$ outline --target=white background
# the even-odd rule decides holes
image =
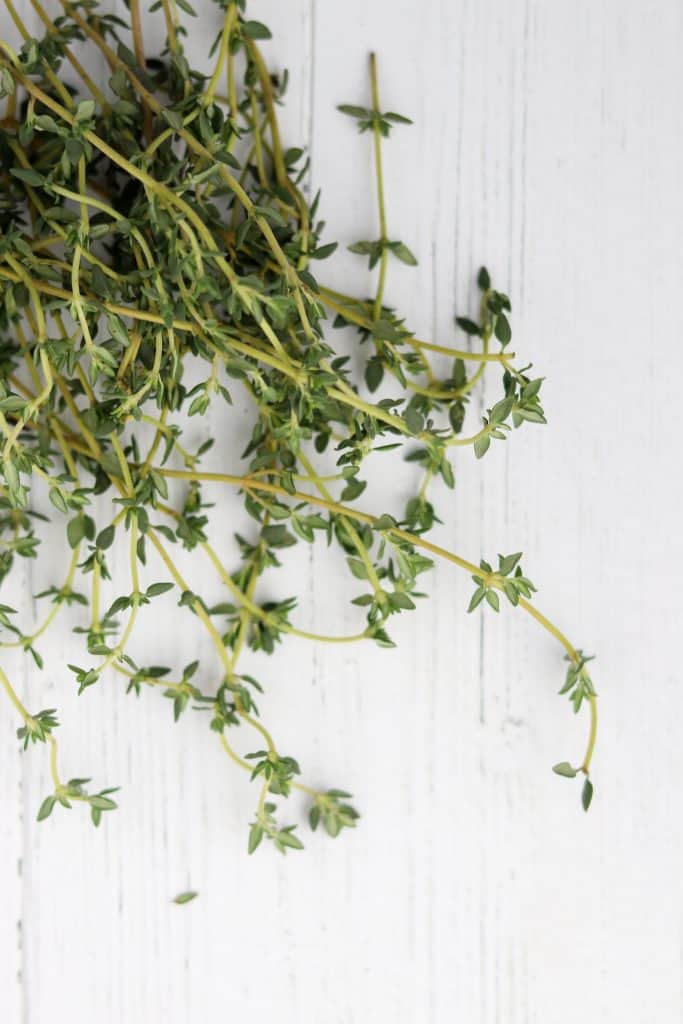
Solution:
[[[578,784],[551,775],[552,762],[581,757],[586,727],[557,695],[565,668],[559,648],[522,613],[464,615],[472,584],[455,569],[440,564],[429,580],[431,599],[393,628],[399,649],[319,648],[290,639],[271,660],[251,661],[269,691],[262,708],[284,751],[300,757],[308,781],[351,788],[363,816],[359,829],[334,841],[307,835],[307,851],[283,858],[267,847],[246,858],[246,828],[255,799],[254,786],[228,762],[199,714],[172,725],[169,703],[150,693],[128,698],[114,675],[76,701],[66,664],[76,654],[67,614],[43,644],[44,674],[11,655],[4,660],[31,709],[59,706],[62,772],[122,786],[121,807],[97,832],[76,809],[37,825],[36,810],[49,787],[43,748],[19,756],[10,706],[0,707],[0,999],[7,1024],[181,1024],[223,1019],[338,1024],[451,1022],[672,1024],[683,1019],[680,757],[681,482],[679,424],[683,334],[683,165],[681,87],[683,8],[676,0],[345,0],[254,0],[249,11],[275,31],[264,50],[273,68],[292,70],[284,140],[311,147],[313,188],[321,187],[329,236],[344,244],[376,234],[370,142],[334,106],[368,101],[367,52],[379,51],[383,105],[414,118],[386,147],[390,232],[416,251],[420,268],[393,267],[387,291],[419,334],[454,344],[452,313],[474,311],[473,275],[483,261],[513,301],[514,348],[544,375],[548,427],[526,426],[478,463],[467,449],[457,457],[457,492],[435,491],[442,541],[472,560],[522,548],[541,608],[597,659],[594,675],[601,697],[601,729],[595,763],[596,798],[589,816],[580,809]],[[354,631],[344,568],[319,547],[288,560],[289,579],[272,578],[273,595],[303,594],[297,621],[315,630]],[[140,657],[179,666],[208,650],[187,616],[165,622],[152,612],[139,628],[133,647]],[[31,594],[62,579],[64,552],[55,532],[52,565],[35,565],[2,594],[32,620]],[[416,477],[389,462],[378,464],[366,505],[376,512],[399,510]],[[343,254],[327,265],[328,282],[367,294],[373,285],[361,260]],[[203,2],[188,50],[202,65],[218,25],[218,10]],[[220,548],[234,565],[238,506],[217,490]],[[199,554],[189,564],[197,587],[218,598],[220,592]],[[230,433],[212,466],[240,468]],[[170,899],[189,887],[201,895],[181,908]],[[3,10],[2,33],[15,38]]]

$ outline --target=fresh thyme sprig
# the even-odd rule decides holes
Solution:
[[[584,774],[583,804],[587,810],[593,791],[589,777],[597,723],[596,696],[584,656],[530,601],[536,589],[519,567],[520,553],[475,564],[430,542],[426,536],[439,517],[427,493],[434,477],[455,486],[454,449],[471,447],[478,458],[524,423],[546,423],[539,397],[543,379],[516,365],[511,343],[510,302],[483,267],[478,273],[479,313],[455,320],[467,340],[463,348],[420,340],[385,298],[391,258],[415,265],[410,247],[390,234],[383,175],[383,141],[410,119],[380,107],[376,57],[370,57],[370,106],[341,106],[374,141],[379,236],[349,246],[378,270],[374,295],[357,299],[320,284],[317,269],[337,248],[323,237],[318,197],[310,204],[302,192],[307,166],[303,150],[283,147],[276,112],[287,82],[269,74],[257,41],[270,37],[266,26],[245,17],[244,0],[218,0],[223,16],[209,78],[189,66],[182,45],[187,31],[170,0],[156,2],[167,27],[163,51],[146,54],[140,0],[129,0],[130,26],[92,0],[63,1],[54,20],[38,0],[31,0],[45,35],[32,37],[11,0],[4,4],[23,41],[18,51],[0,39],[0,94],[7,102],[0,128],[0,461],[0,577],[8,576],[19,559],[41,557],[40,517],[29,508],[32,483],[41,480],[63,525],[71,560],[65,580],[41,593],[51,608],[37,629],[22,628],[12,607],[0,607],[4,646],[21,647],[41,670],[40,639],[66,605],[82,609],[80,652],[69,667],[80,695],[114,669],[133,695],[157,687],[178,720],[188,709],[209,710],[208,723],[230,759],[260,787],[247,847],[252,853],[266,837],[281,853],[303,847],[295,826],[276,817],[293,790],[310,799],[309,824],[335,837],[359,817],[343,789],[317,790],[302,782],[298,761],[282,752],[259,716],[264,684],[238,666],[246,649],[272,654],[291,635],[327,643],[371,642],[392,647],[391,617],[412,610],[423,595],[421,579],[438,557],[469,573],[477,586],[469,610],[485,601],[498,612],[501,594],[532,617],[563,646],[569,665],[565,687],[576,712],[587,702],[590,718],[589,742],[580,766],[555,765],[558,775]],[[258,595],[261,576],[279,567],[282,550],[319,537],[337,546],[360,590],[352,600],[366,618],[352,636],[316,635],[297,622],[295,596],[266,601]],[[171,589],[215,647],[216,664],[193,661],[174,677],[170,665],[137,665],[128,645],[148,605]],[[88,794],[85,778],[61,782],[57,769],[56,710],[29,713],[1,668],[0,682],[22,723],[17,733],[23,744],[48,743],[53,789],[38,811],[42,821],[58,806],[87,803],[94,823],[115,806],[111,788]],[[226,450],[214,449],[219,471],[202,468],[213,440],[194,450],[184,442],[185,416],[204,416],[214,403],[229,403],[242,388],[253,405],[253,427],[241,471],[222,471]],[[373,516],[356,506],[366,487],[367,456],[379,452],[420,465],[424,476],[404,509]],[[229,570],[208,541],[211,512],[202,491],[208,481],[225,483],[242,494],[246,518],[237,538],[242,562]],[[173,553],[179,545],[202,556],[225,588],[225,601],[210,606],[180,570]],[[491,370],[500,374],[501,395],[470,435],[464,429],[472,391]],[[325,328],[351,327],[368,353],[361,383]],[[109,560],[125,534],[131,585],[122,593],[108,594]],[[107,63],[111,74],[104,92],[89,77],[80,55],[85,48]],[[165,579],[141,582],[150,551],[164,569]],[[189,388],[183,375],[190,360],[206,368],[200,382]],[[98,521],[92,498],[110,493],[107,518]],[[238,754],[231,738],[247,733],[257,749]],[[169,480],[182,481],[186,492],[177,507],[169,495]],[[318,460],[327,450],[336,453],[335,472],[324,474]],[[440,374],[433,359],[447,356],[451,369]]]

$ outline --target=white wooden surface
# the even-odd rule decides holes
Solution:
[[[417,251],[419,269],[393,267],[389,290],[419,332],[450,339],[454,304],[463,312],[473,297],[473,273],[484,260],[513,299],[515,344],[547,377],[548,428],[525,428],[479,463],[462,454],[455,496],[438,492],[443,541],[471,558],[522,548],[543,608],[599,660],[594,664],[602,715],[593,810],[583,816],[577,786],[553,776],[548,766],[583,749],[584,729],[556,695],[564,669],[559,650],[519,613],[465,617],[470,582],[441,565],[431,579],[432,600],[400,623],[398,651],[315,649],[293,640],[258,670],[271,688],[264,708],[282,743],[320,784],[349,786],[364,816],[359,830],[333,843],[313,835],[304,854],[281,859],[268,849],[247,860],[244,840],[254,794],[194,714],[172,728],[167,704],[146,693],[137,703],[114,677],[76,701],[65,664],[72,649],[67,618],[43,647],[48,669],[41,675],[8,661],[32,708],[59,704],[65,776],[91,772],[97,782],[122,784],[121,809],[97,832],[74,813],[35,824],[36,807],[48,789],[42,750],[18,756],[10,710],[0,707],[0,999],[6,1024],[180,1024],[218,1020],[342,1023],[669,1024],[683,1020],[680,753],[681,460],[678,422],[683,330],[683,114],[680,102],[683,8],[677,0],[345,0],[254,0],[249,11],[275,30],[266,51],[273,66],[293,73],[284,126],[287,142],[311,146],[313,187],[321,187],[330,236],[346,243],[373,233],[370,145],[334,107],[367,98],[366,57],[372,47],[380,53],[383,102],[416,120],[386,147],[390,231]],[[299,616],[315,629],[354,623],[340,566],[319,549],[291,565],[297,580],[278,592],[307,591]],[[195,654],[196,641],[154,619],[137,633],[137,653],[182,664]],[[31,594],[61,577],[57,544],[54,567],[36,566],[10,597],[31,617]],[[341,256],[332,281],[366,292],[369,280],[359,260]],[[217,10],[203,2],[191,54],[201,59],[217,25]],[[379,512],[388,508],[387,489],[403,498],[387,472],[367,499]],[[187,887],[200,890],[199,900],[180,908],[169,900]],[[218,539],[227,554],[233,550],[229,530]]]

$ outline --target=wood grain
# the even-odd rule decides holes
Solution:
[[[41,749],[18,755],[9,710],[0,709],[0,993],[7,1023],[184,1024],[232,1015],[238,1020],[362,1024],[470,1021],[482,1024],[675,1023],[683,1019],[680,770],[680,605],[683,597],[680,446],[675,410],[679,403],[683,314],[678,298],[683,274],[683,110],[680,103],[683,9],[677,1],[426,0],[258,1],[249,11],[274,29],[266,53],[275,69],[290,68],[292,84],[283,114],[285,141],[311,148],[311,189],[322,188],[322,214],[341,248],[374,232],[371,146],[334,107],[368,100],[367,53],[379,52],[383,104],[414,119],[386,145],[389,231],[417,252],[419,268],[392,267],[388,293],[418,332],[452,340],[454,312],[473,308],[475,271],[483,261],[513,299],[515,346],[546,377],[547,428],[525,428],[478,463],[466,451],[458,461],[456,492],[436,491],[441,540],[470,558],[523,549],[539,602],[577,644],[595,653],[602,714],[594,808],[584,817],[575,786],[551,775],[550,764],[580,752],[585,730],[557,695],[564,669],[559,650],[519,613],[465,616],[470,582],[443,565],[434,569],[431,600],[395,628],[398,650],[314,648],[292,638],[273,659],[255,662],[270,690],[263,706],[284,751],[297,755],[313,782],[351,788],[364,815],[359,830],[332,843],[313,835],[303,856],[245,855],[245,827],[254,803],[249,783],[232,769],[196,714],[172,728],[168,703],[148,694],[136,701],[114,676],[78,700],[71,695],[69,615],[42,645],[44,674],[6,662],[35,704],[62,708],[64,775],[92,773],[96,783],[122,785],[121,808],[97,833],[73,813],[34,822],[47,782]],[[321,547],[292,559],[278,595],[305,588],[299,617],[314,629],[350,630],[355,622],[342,569]],[[152,616],[135,635],[139,656],[183,666],[199,649],[182,616],[168,627]],[[403,500],[413,480],[409,465],[397,471],[378,461],[366,504],[380,512]],[[6,601],[33,615],[31,594],[61,578],[60,545],[54,540],[54,565],[37,564]],[[342,252],[330,267],[329,283],[363,293],[373,286],[362,261]],[[206,65],[219,14],[207,0],[194,0],[201,14],[187,48]],[[226,517],[215,543],[230,556],[237,505],[216,489]],[[217,417],[230,465],[240,426]],[[197,558],[187,564],[217,598],[221,589]],[[170,900],[189,887],[201,896],[182,908]]]

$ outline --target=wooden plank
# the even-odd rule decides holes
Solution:
[[[40,744],[23,753],[16,734],[22,723],[3,693],[0,697],[0,903],[0,987],[3,1016],[7,1021],[25,1022],[28,1018],[25,978],[27,943],[24,927],[24,900],[27,880],[31,872],[31,859],[26,845],[27,809],[26,794],[30,779],[46,753]],[[20,622],[29,621],[32,613],[31,588],[33,566],[29,560],[19,560],[1,586],[0,602],[16,609]],[[30,710],[36,711],[43,706],[33,684],[34,674],[25,656],[11,647],[1,652],[2,667],[19,697]],[[21,44],[18,28],[4,12],[0,17],[1,37],[18,49]],[[17,0],[15,7],[19,17],[30,32],[34,23],[28,0]],[[2,641],[11,641],[11,634],[3,632]]]
[[[43,750],[35,748],[21,755],[16,733],[21,723],[3,693],[0,715],[0,805],[2,812],[0,819],[0,900],[4,909],[0,920],[0,989],[8,1020],[21,1020],[23,1010],[22,987],[23,950],[25,941],[22,931],[22,878],[26,868],[24,841],[23,800],[24,784],[28,773],[35,769]],[[2,603],[15,608],[21,616],[27,613],[28,572],[26,566],[20,566],[2,586]],[[13,651],[2,651],[2,667],[21,699],[28,700],[25,658]]]

